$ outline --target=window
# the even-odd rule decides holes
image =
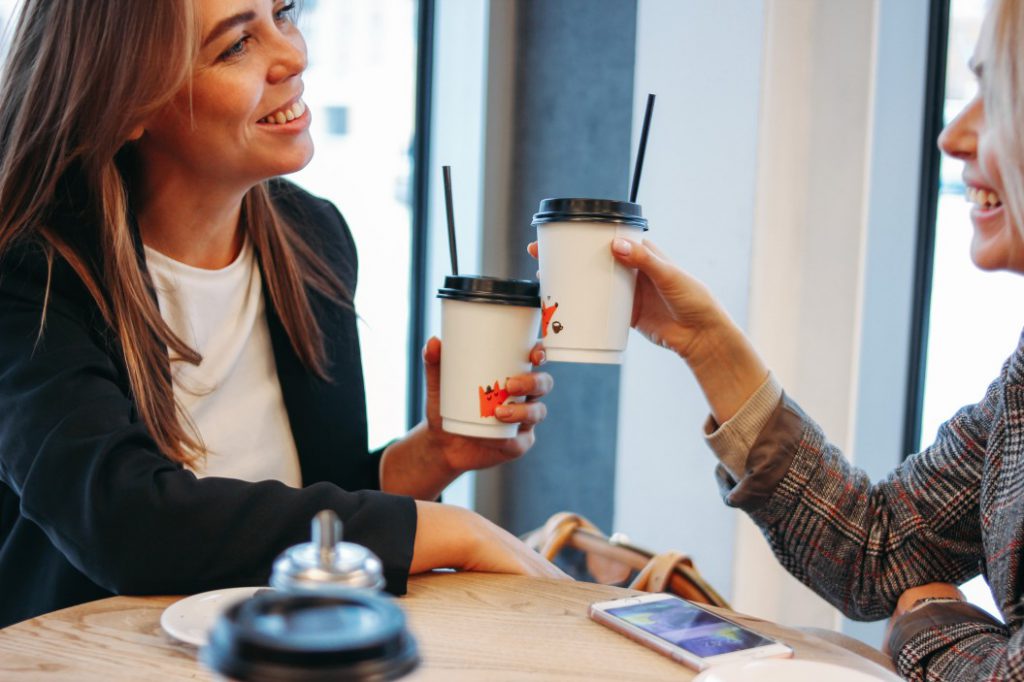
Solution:
[[[934,440],[938,426],[964,405],[980,400],[990,382],[997,376],[1004,361],[1015,349],[1024,319],[1007,313],[1005,301],[1024,299],[1024,278],[1014,274],[981,272],[970,260],[969,251],[972,229],[962,178],[963,163],[943,156],[940,167],[939,195],[934,230],[934,246],[927,335],[923,340],[925,358],[918,450],[927,446]],[[951,120],[974,95],[976,83],[966,64],[973,52],[987,3],[983,0],[950,0],[948,51],[943,112],[945,121]],[[973,602],[999,615],[986,582],[980,577],[964,585],[964,591]]]
[[[305,77],[305,99],[313,114],[312,133],[316,150],[312,163],[291,178],[310,191],[335,203],[346,219],[358,246],[360,265],[355,304],[359,318],[371,448],[380,446],[406,430],[410,379],[408,358],[410,341],[412,249],[412,154],[416,116],[417,38],[418,0],[306,0],[298,21],[308,44],[309,64]]]

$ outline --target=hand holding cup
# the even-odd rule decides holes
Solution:
[[[493,416],[499,422],[513,426],[512,435],[501,438],[468,436],[445,431],[442,427],[441,402],[441,368],[444,361],[442,343],[438,338],[431,338],[426,344],[423,354],[427,388],[426,425],[429,447],[439,454],[454,473],[486,468],[518,458],[531,448],[535,440],[534,427],[546,418],[547,412],[545,404],[538,401],[550,392],[553,386],[553,378],[545,372],[528,372],[509,376],[504,386],[511,399],[520,398],[523,402],[507,402],[496,407]],[[537,344],[529,353],[529,363],[537,367],[544,362],[544,350]]]
[[[612,255],[621,265],[638,270],[630,324],[653,343],[673,351],[686,358],[695,338],[721,318],[724,313],[703,284],[672,264],[654,244],[647,240],[640,242],[623,238],[615,238],[611,244]],[[528,254],[539,259],[539,244],[535,241],[527,246]]]

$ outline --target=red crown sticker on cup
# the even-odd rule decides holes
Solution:
[[[506,401],[509,397],[509,393],[506,388],[502,388],[499,381],[496,380],[492,386],[482,387],[478,387],[480,404],[480,417],[493,417],[495,414],[495,409]]]

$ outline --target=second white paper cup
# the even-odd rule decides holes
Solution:
[[[545,199],[533,221],[537,228],[542,315],[542,341],[549,361],[607,364],[620,364],[628,339],[637,271],[620,265],[611,254],[611,243],[617,236],[639,241],[647,228],[638,205],[615,201],[583,199]]]
[[[512,438],[518,433],[518,424],[507,424],[495,419],[494,410],[500,405],[519,401],[523,398],[509,398],[506,388],[508,377],[531,372],[530,353],[536,342],[540,319],[536,283],[519,280],[500,280],[478,277],[446,277],[446,288],[440,290],[442,328],[441,389],[440,408],[443,431],[462,435],[489,438]],[[480,292],[466,291],[474,286],[501,289],[502,282],[527,293],[510,299],[493,298],[489,300]]]

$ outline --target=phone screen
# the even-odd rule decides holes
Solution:
[[[704,658],[772,644],[775,642],[696,607],[682,600],[673,598],[608,609],[607,613],[617,617],[649,633],[688,651],[699,657]]]

